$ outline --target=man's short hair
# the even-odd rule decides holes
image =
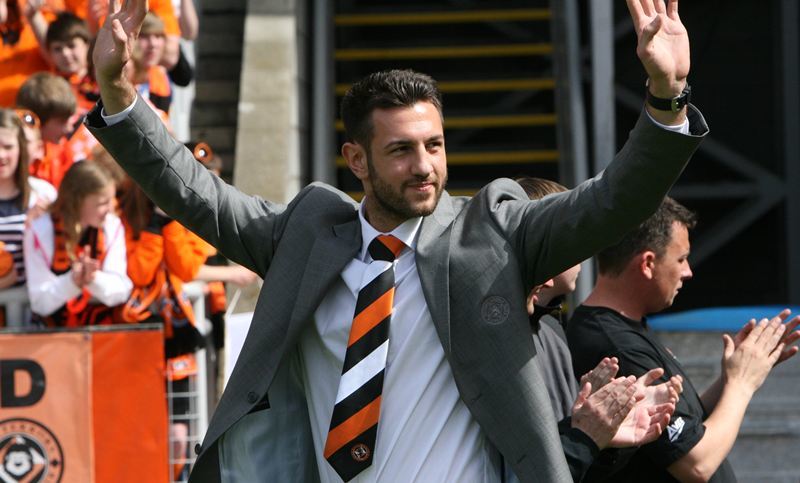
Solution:
[[[655,213],[633,230],[627,233],[620,242],[601,251],[596,255],[599,273],[604,275],[617,276],[621,274],[631,259],[637,254],[647,250],[653,251],[657,257],[663,256],[672,237],[672,226],[676,221],[690,230],[696,225],[696,215],[691,211],[670,197],[665,197],[661,204]]]
[[[48,27],[46,35],[45,43],[48,49],[53,42],[68,42],[75,38],[80,38],[89,44],[92,38],[87,25],[85,21],[79,17],[69,12],[61,12],[56,18]]]
[[[434,105],[442,117],[442,103],[441,94],[434,79],[427,75],[410,70],[388,70],[371,74],[352,85],[343,98],[341,104],[341,117],[344,123],[345,133],[348,140],[369,148],[373,134],[372,113],[375,109],[387,109],[399,107],[410,107],[419,102],[429,102]]]
[[[46,72],[40,72],[30,76],[21,86],[16,97],[16,106],[31,110],[39,117],[42,124],[53,118],[68,119],[75,113],[77,106],[76,98],[68,81],[54,74]]]
[[[554,181],[542,178],[524,176],[514,179],[523,189],[531,200],[538,200],[550,194],[558,193],[568,191],[568,188]]]

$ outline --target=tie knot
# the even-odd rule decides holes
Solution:
[[[390,262],[394,261],[406,245],[402,241],[391,235],[379,235],[373,239],[368,248],[369,253],[374,260],[378,260]]]

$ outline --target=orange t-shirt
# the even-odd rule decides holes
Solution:
[[[60,143],[45,142],[45,155],[43,159],[33,161],[30,165],[30,175],[45,180],[57,188],[59,187],[64,175],[74,161],[74,157],[66,139],[62,139]]]

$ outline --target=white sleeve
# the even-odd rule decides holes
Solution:
[[[51,264],[54,248],[53,226],[50,217],[45,215],[36,219],[24,233],[24,261],[27,283],[27,289],[32,312],[44,316],[50,315],[59,309],[69,300],[81,294],[81,289],[72,281],[71,270],[61,275],[54,274],[51,269]]]
[[[106,252],[101,269],[96,272],[94,280],[87,286],[93,297],[103,304],[110,307],[122,304],[129,298],[132,288],[132,283],[127,274],[127,259],[124,227],[117,216],[109,213],[104,224],[105,248]]]
[[[115,114],[109,115],[106,114],[104,108],[102,108],[100,113],[107,126],[112,126],[122,121],[127,118],[129,114],[133,109],[136,103],[136,97],[134,100],[127,108],[120,112]]]

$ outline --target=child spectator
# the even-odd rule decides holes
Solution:
[[[45,45],[48,56],[57,74],[63,77],[70,83],[76,98],[78,106],[78,113],[81,117],[91,109],[99,98],[99,92],[88,67],[89,63],[88,53],[91,45],[91,38],[86,22],[69,12],[61,12],[48,27],[45,41]]]
[[[33,160],[30,173],[49,182],[58,188],[66,171],[74,162],[89,158],[92,149],[97,143],[81,123],[77,123],[74,117],[77,106],[77,101],[69,84],[66,80],[51,73],[41,72],[31,76],[21,87],[17,95],[17,106],[31,110],[40,120],[41,136],[45,146],[44,157],[40,160]]]
[[[24,256],[30,303],[36,325],[51,327],[77,327],[86,325],[109,324],[113,322],[113,308],[128,300],[132,286],[127,274],[124,229],[119,219],[112,211],[115,186],[109,174],[95,163],[76,163],[66,172],[56,200],[50,209],[49,216],[41,216],[32,222],[24,237]]]
[[[23,126],[23,122],[14,111],[7,109],[0,109],[0,242],[0,252],[11,255],[12,266],[7,266],[4,262],[0,271],[0,289],[25,284],[25,271],[23,259],[23,233],[29,210],[40,213],[56,198],[56,191],[48,182],[28,176],[28,154]],[[5,260],[5,255],[0,258]]]
[[[40,51],[38,42],[33,30],[26,17],[24,0],[0,0],[0,52],[0,107],[12,107],[17,91],[28,76],[36,72],[48,70],[48,66]]]

